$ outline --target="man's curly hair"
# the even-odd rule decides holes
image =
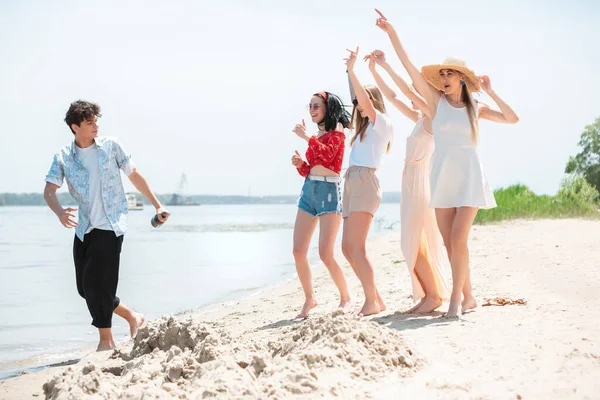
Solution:
[[[81,100],[77,100],[71,104],[67,112],[64,120],[71,130],[74,135],[75,133],[71,127],[72,124],[76,124],[78,127],[84,121],[92,120],[94,116],[101,117],[101,107],[97,104]]]

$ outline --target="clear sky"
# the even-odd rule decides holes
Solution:
[[[579,134],[600,115],[600,1],[397,1],[345,1],[333,0],[273,1],[257,0],[187,1],[121,0],[79,1],[63,0],[59,2],[2,0],[0,4],[0,132],[2,139],[0,192],[41,192],[54,153],[73,138],[63,119],[70,102],[79,98],[97,102],[104,108],[100,134],[119,137],[157,193],[173,193],[183,172],[187,175],[186,194],[298,194],[303,180],[289,162],[294,149],[304,153],[307,145],[292,132],[293,126],[309,115],[305,107],[314,91],[329,90],[349,101],[344,62],[345,50],[359,45],[361,55],[376,48],[385,51],[391,64],[406,78],[385,33],[376,28],[374,6],[380,9],[394,25],[416,65],[439,63],[447,56],[462,57],[477,74],[488,74],[496,91],[521,117],[517,126],[481,122],[480,156],[493,188],[524,182],[538,193],[556,193],[569,155],[576,154]],[[384,191],[400,191],[406,137],[414,124],[388,105],[395,129],[395,142],[379,173]],[[374,83],[365,63],[360,62],[356,70],[363,83]]]

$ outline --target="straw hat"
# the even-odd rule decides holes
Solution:
[[[452,69],[464,74],[466,80],[465,82],[470,92],[478,92],[481,90],[478,78],[474,72],[467,67],[465,61],[454,57],[449,57],[444,60],[442,64],[427,65],[422,67],[421,71],[426,80],[437,89],[443,90],[443,86],[440,79],[439,71],[442,69]]]

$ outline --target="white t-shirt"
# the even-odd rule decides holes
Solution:
[[[381,161],[387,150],[388,143],[392,141],[394,134],[390,119],[387,115],[375,110],[376,114],[375,123],[369,122],[362,141],[357,137],[352,146],[349,161],[349,166],[360,166],[379,169]]]
[[[75,146],[75,149],[79,158],[88,172],[89,182],[89,193],[88,200],[91,206],[89,226],[84,233],[89,233],[92,229],[113,230],[112,226],[107,218],[102,197],[102,189],[99,172],[98,148],[94,142],[90,147],[82,148]],[[131,174],[133,170],[129,162],[125,169],[127,175]]]

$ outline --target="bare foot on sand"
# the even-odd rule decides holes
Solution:
[[[478,305],[476,300],[475,297],[471,296],[469,297],[464,299],[461,304],[462,308],[462,313],[464,313],[469,310],[476,308]]]
[[[422,298],[419,302],[409,309],[405,311],[402,312],[402,314],[410,314],[415,313],[418,308],[423,304],[424,300],[424,298]]]
[[[307,318],[310,311],[318,305],[317,301],[313,299],[308,299],[304,304],[301,311],[296,317],[297,318]]]
[[[443,302],[441,298],[436,296],[426,296],[421,302],[419,307],[414,311],[415,313],[424,314],[430,313],[434,311],[441,306]]]
[[[448,309],[447,313],[443,316],[446,318],[458,318],[458,311],[460,303],[458,301],[454,302],[451,299]]]
[[[377,292],[377,303],[378,301],[380,311],[378,312],[382,312],[386,310],[387,308],[387,306],[385,304],[378,291]]]
[[[374,315],[379,313],[382,311],[381,307],[376,300],[373,302],[365,302],[358,314],[360,316],[365,316]]]
[[[142,326],[145,321],[145,317],[142,314],[138,313],[133,313],[133,317],[128,322],[130,326],[130,334],[132,338],[134,337],[137,332],[138,329]]]
[[[103,351],[112,350],[116,347],[113,341],[111,340],[101,340],[99,343],[96,351],[98,352]]]
[[[340,309],[344,311],[345,312],[349,312],[352,308],[352,304],[350,300],[341,300],[340,305],[339,303],[338,309]]]

